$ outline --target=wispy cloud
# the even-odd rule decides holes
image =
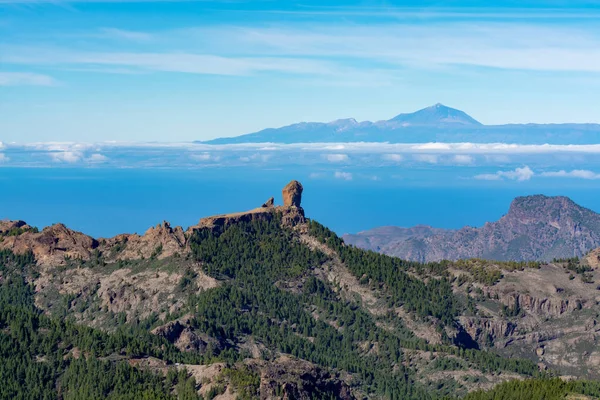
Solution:
[[[569,178],[575,178],[593,180],[600,179],[600,174],[594,172],[589,170],[573,170],[569,171],[561,170],[560,171],[548,172],[544,172],[540,173],[540,176],[548,177]]]
[[[268,55],[319,57],[346,59],[367,59],[393,66],[410,66],[424,68],[447,66],[471,66],[522,70],[600,72],[600,33],[596,30],[552,25],[512,22],[491,22],[486,24],[458,21],[425,23],[423,24],[408,23],[364,24],[355,24],[344,26],[316,25],[286,28],[222,27],[205,28],[191,30],[198,36],[211,36],[217,38],[214,45],[229,48],[236,48],[243,52]]]
[[[431,164],[437,164],[439,160],[439,156],[432,154],[419,154],[412,157],[417,161]]]
[[[50,76],[46,75],[33,73],[13,72],[0,72],[0,86],[53,86],[57,84],[56,80]],[[0,58],[1,61],[1,55]]]
[[[501,180],[505,178],[510,180],[525,181],[530,180],[535,174],[533,170],[529,166],[525,166],[511,171],[499,171],[494,174],[480,174],[475,176],[474,178],[480,180]]]
[[[349,160],[349,159],[348,155],[344,154],[327,154],[322,156],[329,162],[336,163],[345,162]]]
[[[104,155],[99,153],[93,153],[95,154],[91,154],[86,160],[88,162],[94,164],[107,162],[109,158]]]
[[[232,57],[203,53],[185,52],[88,52],[63,49],[31,48],[19,48],[3,46],[0,50],[3,54],[0,59],[5,63],[14,64],[59,66],[65,68],[88,67],[121,67],[134,68],[143,71],[172,72],[199,74],[241,76],[265,72],[274,73],[294,74],[320,76],[334,76],[339,73],[351,73],[354,69],[340,66],[330,61],[304,58],[293,58],[273,56],[269,57]],[[126,70],[130,73],[135,71]]]
[[[452,162],[456,164],[465,165],[469,165],[474,163],[474,159],[472,156],[468,155],[454,155],[456,156],[452,157]]]
[[[203,152],[205,153],[195,154],[190,154],[190,158],[191,158],[196,161],[205,162],[213,161],[216,162],[220,161],[221,157],[217,155],[214,155],[208,152]]]
[[[151,40],[153,37],[153,35],[149,33],[126,30],[115,28],[102,28],[100,31],[100,36],[110,38],[126,40],[133,41],[140,41],[142,42]]]
[[[76,163],[82,160],[83,156],[83,153],[74,151],[65,151],[61,152],[53,152],[49,153],[49,155],[53,161],[57,162],[72,163]]]
[[[382,157],[383,160],[397,163],[403,161],[404,159],[404,157],[400,154],[384,154]]]
[[[337,171],[334,173],[334,177],[337,179],[339,179],[349,181],[353,179],[353,174],[348,172]]]

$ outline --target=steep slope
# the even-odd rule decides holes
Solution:
[[[473,258],[482,258],[498,260],[550,260],[558,258],[580,257],[600,245],[600,215],[576,204],[568,198],[537,195],[517,198],[512,202],[508,213],[496,222],[487,223],[481,228],[466,227],[456,231],[446,231],[420,228],[420,233],[412,234],[406,230],[386,230],[390,233],[382,236],[381,228],[371,231],[362,232],[356,235],[347,235],[343,238],[350,244],[411,260],[424,262]],[[376,248],[371,244],[376,242]]]

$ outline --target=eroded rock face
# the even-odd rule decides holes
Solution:
[[[297,181],[293,180],[283,188],[282,192],[284,207],[296,207],[301,208],[301,199],[303,190],[303,186]]]
[[[460,323],[472,339],[480,343],[486,340],[485,336],[487,336],[500,344],[502,339],[506,339],[514,334],[517,326],[508,320],[497,318],[487,318],[469,317],[461,316],[459,319]]]
[[[4,237],[0,243],[0,248],[10,250],[17,254],[21,254],[32,251],[39,265],[61,265],[65,264],[67,258],[76,259],[89,260],[95,250],[98,246],[98,242],[93,238],[82,233],[71,230],[62,224],[56,224],[49,227],[45,228],[40,232],[28,231],[18,235]],[[21,221],[17,221],[11,229],[15,227],[20,228],[27,226]]]
[[[260,399],[289,399],[308,400],[327,393],[332,394],[337,398],[343,400],[350,400],[355,398],[348,387],[342,380],[316,365],[306,361],[293,358],[287,356],[283,356],[261,367]]]
[[[151,332],[154,334],[163,337],[173,344],[182,351],[187,352],[197,352],[204,353],[210,345],[215,349],[222,349],[223,347],[219,341],[204,334],[196,332],[191,326],[191,316],[185,316],[178,320],[172,321],[156,328]]]
[[[101,249],[105,255],[109,256],[114,253],[115,260],[126,259],[135,259],[155,257],[159,259],[167,258],[176,254],[181,254],[185,251],[186,239],[183,229],[179,226],[174,228],[165,220],[163,223],[148,229],[143,236],[135,234],[127,234],[119,235],[113,238],[101,240]]]

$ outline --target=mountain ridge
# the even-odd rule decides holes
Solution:
[[[0,336],[0,374],[10,382],[0,388],[1,398],[13,398],[23,393],[14,372],[15,359],[28,376],[40,378],[32,385],[48,399],[61,398],[52,394],[58,386],[64,398],[125,398],[141,398],[142,383],[151,380],[158,395],[148,399],[315,399],[452,399],[480,389],[487,390],[512,379],[528,379],[529,383],[544,384],[531,378],[564,375],[587,378],[600,378],[600,354],[596,344],[600,334],[595,280],[600,280],[600,250],[590,254],[589,260],[517,263],[476,260],[422,264],[349,247],[331,230],[305,217],[301,203],[303,186],[294,180],[282,190],[283,205],[275,206],[273,197],[253,210],[205,217],[186,230],[163,223],[149,229],[144,235],[123,235],[97,240],[58,223],[39,231],[21,221],[0,222]],[[510,216],[529,218],[548,198],[542,195],[516,199]],[[410,234],[436,234],[430,227],[418,226]],[[134,385],[127,377],[140,371],[147,374]],[[99,381],[105,382],[102,394],[92,395]],[[560,206],[569,199],[560,198],[551,202]],[[52,367],[49,377],[37,372]]]
[[[401,228],[395,232],[382,235],[378,229],[361,232],[355,235],[344,235],[345,241],[363,248],[415,261],[424,262],[473,258],[487,258],[507,261],[550,260],[557,258],[581,257],[591,250],[600,246],[600,215],[584,207],[578,205],[567,197],[559,196],[532,195],[517,197],[511,202],[508,212],[496,221],[487,223],[480,227],[472,227],[466,226],[457,230],[442,230],[429,227],[421,234],[412,233],[411,228]]]
[[[497,142],[523,144],[592,144],[600,142],[600,124],[588,123],[538,124],[532,123],[522,124],[484,125],[463,111],[439,103],[410,113],[401,113],[388,120],[376,121],[358,121],[353,118],[340,119],[328,122],[301,122],[277,128],[268,128],[255,132],[233,137],[219,138],[194,143],[212,144],[279,143],[362,142],[416,143],[431,142],[456,142],[493,143]]]

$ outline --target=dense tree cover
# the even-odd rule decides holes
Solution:
[[[500,384],[490,391],[480,391],[471,393],[463,399],[467,400],[565,400],[569,394],[578,394],[597,397],[600,397],[600,382],[582,381],[576,381],[566,382],[558,378],[552,379],[533,379],[521,381],[515,380]]]
[[[202,262],[208,274],[228,280],[228,284],[202,293],[192,300],[196,316],[195,327],[211,336],[233,341],[245,335],[250,335],[270,349],[288,353],[326,367],[342,369],[358,375],[362,383],[377,393],[386,394],[389,399],[426,399],[430,396],[412,381],[408,370],[402,365],[401,338],[377,327],[371,316],[360,309],[358,305],[341,300],[325,282],[305,276],[310,269],[318,266],[326,260],[326,256],[298,243],[289,231],[281,227],[278,220],[235,224],[222,232],[206,229],[198,232],[192,240],[191,248],[197,260]],[[293,293],[278,287],[281,283],[301,277],[306,277],[303,293]],[[365,355],[357,351],[357,342],[378,342],[380,349],[377,354]],[[318,320],[311,314],[312,310],[321,316]],[[325,321],[333,322],[341,328],[336,328]]]
[[[460,357],[481,370],[488,371],[506,370],[531,375],[536,374],[537,366],[529,360],[505,359],[493,353],[459,348],[451,345],[430,345],[416,338],[400,325],[400,321],[392,316],[384,318],[387,323],[397,323],[399,329],[392,331],[380,328],[372,315],[364,311],[357,302],[344,301],[330,285],[315,277],[310,270],[321,265],[328,257],[299,243],[290,231],[281,227],[278,220],[235,224],[221,231],[206,229],[197,232],[191,240],[193,254],[209,275],[222,279],[226,284],[197,295],[190,301],[196,316],[193,327],[214,337],[233,343],[245,336],[251,336],[269,349],[291,354],[326,367],[344,370],[360,376],[360,384],[390,399],[428,398],[422,387],[413,383],[410,370],[403,366],[402,347],[430,351],[440,351]],[[447,279],[432,279],[427,283],[406,273],[407,267],[424,268],[421,264],[411,263],[344,246],[338,237],[312,222],[311,232],[337,251],[343,261],[362,282],[366,283],[370,280],[383,283],[393,305],[402,305],[424,317],[434,316],[451,325],[462,306],[453,294]],[[366,343],[377,344],[378,351],[365,353],[359,349]],[[293,287],[302,287],[301,293],[285,289],[291,281]]]
[[[410,269],[420,269],[424,267],[420,264],[415,262],[411,262],[369,251],[365,251],[351,246],[345,246],[342,240],[327,228],[314,221],[310,221],[310,233],[336,251],[344,263],[355,276],[363,282],[373,281],[384,284],[392,305],[398,306],[402,305],[409,311],[413,312],[422,317],[432,316],[449,325],[453,324],[455,318],[463,308],[452,292],[452,287],[449,281],[444,277],[440,279],[431,279],[426,283],[422,280],[414,277],[406,272]]]
[[[80,326],[64,320],[43,315],[34,305],[33,290],[25,281],[21,273],[34,261],[31,255],[18,256],[4,250],[0,255],[0,383],[0,399],[13,399],[169,399],[173,398],[198,399],[194,390],[195,383],[189,383],[185,372],[175,374],[175,381],[187,382],[178,386],[178,396],[174,396],[171,385],[162,377],[134,368],[123,362],[101,361],[98,357],[114,354],[142,357],[152,355],[171,361],[200,361],[197,356],[183,354],[167,342],[146,332],[131,333],[124,330],[111,334]],[[75,357],[74,349],[81,354],[80,358]]]

